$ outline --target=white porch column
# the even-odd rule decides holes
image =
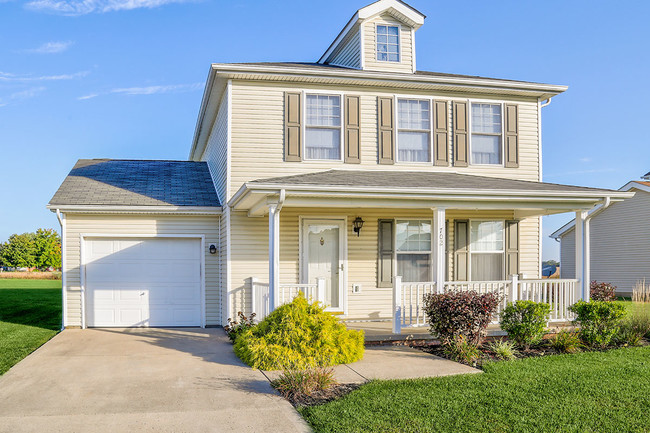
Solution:
[[[436,284],[436,291],[439,293],[443,293],[444,289],[445,275],[445,266],[446,262],[445,258],[446,250],[445,246],[446,242],[445,223],[445,219],[446,215],[445,208],[438,207],[433,209],[432,245],[433,265],[433,277]]]
[[[590,285],[591,281],[590,274],[590,222],[591,218],[588,216],[584,220],[584,251],[583,255],[584,259],[583,284],[582,283],[583,291],[583,299],[588,302],[590,301]],[[587,212],[585,212],[585,215],[588,215]]]
[[[269,312],[274,311],[278,304],[279,284],[279,249],[280,217],[281,203],[268,204],[269,210],[269,264]]]
[[[577,299],[584,299],[584,272],[585,268],[584,263],[585,240],[584,235],[584,222],[587,212],[582,210],[580,211],[576,211],[575,226],[575,268],[576,278],[579,280],[577,292]]]

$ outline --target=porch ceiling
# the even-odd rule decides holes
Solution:
[[[514,210],[516,218],[589,209],[598,204],[610,201],[618,201],[634,196],[632,192],[619,191],[558,184],[507,179],[446,172],[414,172],[330,170],[321,172],[256,180],[245,183],[228,203],[234,210],[247,211],[250,216],[262,216],[268,211],[268,204],[281,202],[288,207],[421,208],[443,207],[450,209],[485,210]]]

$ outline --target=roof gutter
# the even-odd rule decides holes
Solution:
[[[127,206],[105,205],[53,205],[49,204],[47,208],[58,215],[62,212],[71,213],[89,213],[112,214],[158,214],[181,215],[221,215],[222,211],[222,207],[179,206]]]

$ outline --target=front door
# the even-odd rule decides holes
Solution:
[[[344,243],[345,225],[343,220],[305,220],[303,222],[303,249],[304,255],[303,268],[303,281],[312,284],[316,284],[318,278],[323,278],[325,282],[325,297],[323,301],[330,311],[344,311],[344,252],[343,247]]]

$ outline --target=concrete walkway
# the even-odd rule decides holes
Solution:
[[[350,364],[340,365],[334,368],[335,378],[341,383],[361,383],[376,379],[388,380],[393,379],[409,379],[429,377],[436,377],[461,374],[473,374],[482,372],[477,369],[452,361],[429,354],[419,350],[404,346],[377,346],[366,348],[364,358],[360,361]],[[279,377],[280,371],[264,371],[265,375],[271,380]]]
[[[293,407],[273,390],[263,374],[244,365],[233,353],[232,346],[221,329],[147,329],[112,330],[89,329],[85,330],[66,330],[15,366],[0,379],[0,432],[196,432],[307,432],[309,428]]]

